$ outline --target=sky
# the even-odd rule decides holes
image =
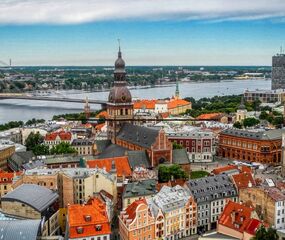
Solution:
[[[121,48],[127,65],[196,65],[200,66],[215,65],[271,65],[272,56],[280,51],[280,46],[285,46],[285,0],[158,0],[0,0],[0,62],[8,62],[12,58],[12,65],[19,66],[56,65],[85,65],[92,66],[113,65],[117,53],[118,45],[117,38],[121,39]]]

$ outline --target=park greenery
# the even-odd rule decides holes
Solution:
[[[159,182],[167,182],[173,179],[186,179],[188,178],[188,174],[177,164],[172,164],[174,165],[160,165],[158,169],[158,178]]]
[[[52,120],[58,121],[59,120],[64,119],[70,121],[80,121],[85,122],[87,121],[86,114],[83,112],[79,112],[81,113],[71,113],[56,115],[53,116]],[[92,118],[97,117],[95,116],[103,110],[96,110],[98,111],[90,112],[90,118]]]
[[[205,177],[209,176],[209,173],[205,171],[199,170],[197,171],[191,171],[191,173],[190,178],[192,179],[196,179]]]
[[[278,240],[279,238],[278,233],[277,235],[277,230],[272,228],[273,227],[266,228],[262,225],[256,232],[254,237],[250,239],[253,240]]]
[[[193,99],[195,98],[189,97],[185,98],[185,100],[190,101],[192,104],[192,109],[186,111],[186,115],[187,114],[193,117],[196,117],[202,114],[209,113],[214,113],[218,112],[223,113],[227,113],[227,114],[236,112],[241,102],[241,99],[242,95],[230,95],[228,96],[217,96],[210,98],[202,98],[198,100]],[[253,111],[258,110],[260,105],[260,101],[256,101],[251,103],[247,102],[245,104],[247,111]]]
[[[62,142],[54,146],[50,149],[49,148],[49,147],[43,144],[44,142],[44,138],[38,131],[37,133],[31,132],[27,139],[26,140],[25,144],[27,148],[28,151],[32,151],[36,156],[45,155],[67,154],[75,154],[77,153],[75,149],[68,143],[64,142]]]
[[[8,130],[14,128],[22,127],[25,126],[29,126],[41,123],[43,123],[46,121],[43,119],[38,119],[32,118],[34,119],[29,120],[25,123],[22,121],[11,121],[7,123],[3,124],[0,125],[0,131],[3,131]]]
[[[175,142],[174,141],[172,145],[173,149],[183,149],[183,146],[182,145]]]

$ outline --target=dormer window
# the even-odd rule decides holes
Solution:
[[[84,218],[86,222],[90,222],[91,220],[91,216],[89,215],[85,215]]]
[[[84,229],[82,228],[84,227],[77,227],[76,230],[78,234],[82,234]]]
[[[96,231],[101,231],[102,229],[102,225],[96,225],[95,227]]]

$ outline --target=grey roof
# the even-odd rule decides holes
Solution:
[[[95,142],[97,149],[98,152],[100,153],[104,151],[110,144],[111,146],[111,141],[109,140],[96,140]]]
[[[220,240],[218,239],[225,240],[237,240],[240,238],[237,238],[223,234],[215,232],[211,233],[209,233],[204,235],[200,237],[199,236],[199,240],[201,239],[201,240],[203,239],[208,240],[212,239],[213,240]]]
[[[50,164],[69,163],[80,162],[80,158],[79,156],[75,156],[71,155],[67,156],[58,155],[56,156],[47,156],[47,157],[43,159],[44,163],[48,165]]]
[[[41,220],[1,220],[0,223],[0,228],[1,230],[0,235],[0,239],[7,240],[36,240],[39,232],[40,232],[41,222]]]
[[[187,185],[190,191],[193,195],[197,203],[208,202],[217,199],[232,197],[237,195],[237,191],[230,179],[230,177],[224,174],[219,175],[211,176],[210,176],[198,179],[188,180]]]
[[[140,196],[147,196],[155,194],[157,192],[156,187],[156,180],[154,179],[147,179],[149,180],[144,180],[136,182],[132,182],[127,184],[124,189],[123,196],[123,198],[126,198]]]
[[[173,163],[178,164],[189,164],[190,162],[190,160],[187,152],[186,149],[174,149],[172,154],[173,158]]]
[[[93,141],[92,141],[89,139],[74,139],[71,144],[73,146],[86,146],[93,145]]]
[[[142,167],[149,168],[151,166],[150,163],[149,158],[146,152],[147,151],[128,151],[127,153],[129,164],[133,170],[134,169],[137,167]]]
[[[32,151],[28,151],[24,152],[15,152],[11,157],[13,161],[17,163],[17,164],[21,166],[23,164],[28,162],[34,158],[35,156]]]
[[[23,184],[18,187],[12,191],[8,193],[1,198],[1,201],[18,201],[26,204],[30,206],[40,212],[44,211],[47,208],[52,204],[58,199],[58,194],[44,187],[34,184]]]
[[[128,150],[128,149],[115,144],[112,144],[108,146],[97,156],[95,156],[99,159],[115,157],[125,156]]]
[[[145,148],[150,148],[151,146],[155,141],[158,135],[159,131],[159,130],[154,129],[135,125],[129,123],[125,123],[121,129],[116,139],[120,139],[134,144]]]
[[[39,167],[43,167],[46,165],[40,160],[34,160],[36,161],[29,162],[22,165],[22,168],[26,170],[34,169],[35,168]]]
[[[178,185],[174,187],[163,186],[159,193],[158,193],[153,197],[151,201],[148,201],[151,210],[156,214],[158,210],[154,208],[158,208],[162,210],[162,212],[166,213],[171,211],[182,207],[186,204],[190,197],[190,195],[189,190],[186,189]]]
[[[277,129],[265,131],[254,131],[235,129],[227,129],[222,132],[222,133],[227,135],[236,136],[238,137],[247,138],[259,140],[274,140],[281,139],[283,130]]]

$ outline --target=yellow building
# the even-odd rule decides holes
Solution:
[[[7,170],[7,161],[15,152],[15,146],[11,145],[0,145],[0,169],[5,170]]]

